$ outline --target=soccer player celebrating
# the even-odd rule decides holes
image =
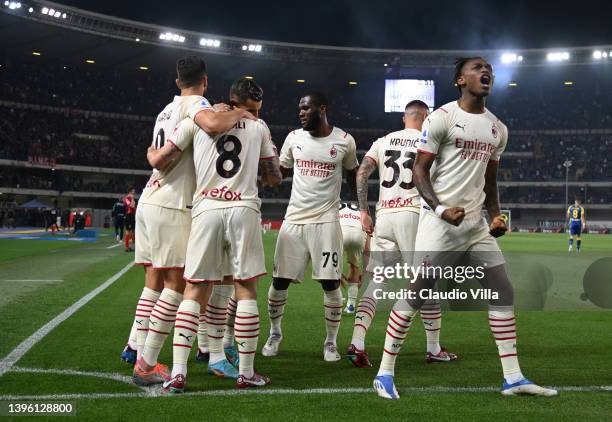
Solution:
[[[259,315],[256,298],[257,278],[266,274],[261,230],[260,207],[261,201],[258,197],[257,179],[258,167],[262,167],[262,185],[271,187],[280,183],[281,177],[276,150],[267,127],[262,121],[242,120],[237,122],[231,130],[214,138],[201,131],[190,121],[186,120],[180,126],[175,137],[177,143],[183,138],[193,138],[194,156],[197,184],[192,213],[192,224],[188,242],[185,272],[186,286],[183,300],[178,308],[173,343],[173,366],[171,379],[164,383],[164,390],[173,393],[182,393],[185,387],[188,357],[199,327],[199,316],[202,305],[208,303],[209,283],[222,281],[229,271],[234,278],[236,300],[235,335],[239,352],[239,373],[236,386],[242,388],[266,386],[270,380],[254,371],[254,359],[259,333]],[[231,86],[230,97],[243,100],[235,106],[251,111],[256,115],[261,107],[263,91],[253,80],[240,79]]]
[[[407,103],[402,119],[405,128],[387,135],[374,142],[361,163],[357,176],[357,187],[361,219],[363,230],[373,236],[369,271],[374,266],[392,266],[401,262],[412,262],[414,247],[418,226],[420,206],[420,198],[412,179],[412,169],[421,135],[421,129],[429,110],[428,105],[418,99]],[[347,352],[348,359],[357,367],[366,367],[371,366],[365,347],[365,337],[375,314],[378,301],[373,291],[384,288],[384,284],[371,280],[362,295],[356,315],[352,340]],[[431,300],[426,303],[421,311],[421,317],[427,337],[426,362],[445,362],[456,360],[457,356],[441,347],[439,341],[441,325],[441,311],[439,302]],[[376,213],[377,221],[375,229],[368,211],[367,197],[368,189],[368,179],[377,167],[380,176],[379,195]]]
[[[182,91],[157,117],[153,135],[153,141],[146,156],[154,170],[141,196],[136,228],[139,240],[136,246],[135,262],[145,267],[145,286],[137,306],[134,324],[137,328],[137,345],[138,359],[134,368],[134,382],[140,385],[161,383],[169,378],[167,366],[158,364],[157,359],[164,342],[174,323],[185,285],[183,274],[187,244],[191,222],[190,210],[196,183],[191,139],[185,138],[170,140],[176,126],[185,118],[198,116],[221,123],[218,128],[229,128],[244,116],[253,118],[248,112],[215,112],[203,95],[207,87],[206,67],[203,60],[193,55],[177,60],[177,87]]]
[[[440,107],[427,118],[413,169],[413,180],[423,201],[415,247],[414,265],[429,268],[444,260],[445,264],[452,263],[453,257],[467,255],[479,263],[483,276],[479,281],[485,289],[490,289],[492,298],[489,302],[489,324],[497,346],[503,370],[502,395],[524,394],[544,396],[557,395],[557,390],[540,387],[524,377],[518,364],[515,318],[513,308],[513,290],[505,268],[505,262],[495,238],[505,234],[507,227],[500,210],[496,177],[499,159],[507,144],[507,128],[484,106],[494,81],[492,67],[483,57],[460,58],[456,63],[454,82],[462,94],[458,100]],[[421,274],[415,280],[411,290],[417,293],[414,298],[396,302],[389,318],[382,360],[378,374],[374,380],[374,387],[379,396],[388,399],[398,399],[399,395],[393,381],[395,360],[406,337],[413,319],[425,300],[420,294],[430,292],[436,280]],[[480,213],[484,203],[492,223],[487,225]],[[430,169],[435,161],[437,167],[430,175]]]
[[[359,287],[361,283],[362,275],[361,264],[362,266],[362,258],[369,242],[369,238],[361,228],[359,208],[357,204],[349,202],[341,202],[340,207],[339,220],[342,232],[343,244],[343,251],[346,259],[349,265],[349,272],[348,277],[342,276],[343,279],[348,281],[347,292],[347,303],[344,312],[350,314],[355,313],[355,306]]]
[[[580,253],[581,247],[581,236],[582,228],[586,226],[585,209],[581,205],[581,200],[576,197],[574,204],[567,209],[567,221],[569,229],[568,251],[571,252],[573,247],[573,241],[576,240],[576,251]]]
[[[127,195],[123,199],[125,210],[125,228],[126,232],[124,237],[125,243],[125,251],[128,252],[133,251],[130,245],[130,242],[135,243],[135,238],[134,234],[135,226],[136,202],[135,196],[136,192],[134,187],[129,187]]]
[[[312,261],[312,277],[319,281],[324,291],[324,311],[327,335],[323,349],[324,361],[336,361],[342,359],[335,344],[341,318],[342,302],[340,283],[342,268],[342,234],[338,218],[343,169],[347,170],[347,182],[355,195],[355,173],[358,166],[355,141],[352,136],[340,129],[329,124],[327,120],[328,100],[321,92],[309,92],[299,100],[299,117],[302,129],[291,132],[287,137],[281,150],[280,163],[282,168],[294,169],[291,196],[283,224],[278,235],[275,252],[274,278],[268,293],[268,311],[271,324],[270,335],[262,350],[263,356],[276,356],[282,337],[281,322],[288,293],[288,288],[293,280],[302,281],[308,262]]]

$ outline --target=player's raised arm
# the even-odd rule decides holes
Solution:
[[[218,112],[211,108],[207,108],[199,111],[193,117],[194,122],[211,137],[225,132],[229,130],[241,119],[257,120],[258,119],[246,110],[239,108],[235,108],[229,111],[220,111]]]
[[[377,167],[377,163],[371,158],[366,155],[358,169],[356,176],[356,187],[357,195],[361,217],[362,228],[367,234],[372,234],[374,229],[372,219],[369,214],[367,197],[368,193],[368,179]]]

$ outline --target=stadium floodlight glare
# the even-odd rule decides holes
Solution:
[[[55,18],[57,18],[61,17],[61,13],[60,11],[56,11],[54,15]]]
[[[303,79],[297,79],[296,82],[299,83],[304,83],[307,82]]]
[[[149,69],[147,66],[140,66],[139,69],[141,70],[145,70],[145,71]]]
[[[515,82],[511,82],[507,85],[510,87],[517,87],[518,85],[519,84]]]
[[[566,81],[565,80],[564,85],[569,86],[573,85],[573,81]]]
[[[8,0],[7,0],[4,2],[4,6],[7,6],[8,7],[10,3]]]
[[[247,79],[252,80],[253,78],[253,76],[248,75],[244,77],[246,78],[244,79]]]
[[[606,52],[602,53],[602,55],[605,59],[606,58],[608,57],[608,53],[604,53]],[[612,55],[612,52],[609,54]]]
[[[87,59],[84,61],[88,64],[95,64],[95,61],[92,59]]]
[[[597,50],[593,52],[593,58],[596,59],[600,59],[602,58],[602,54],[603,54],[601,51]]]
[[[140,38],[135,38],[135,42],[140,42]]]
[[[242,45],[242,49],[243,51],[260,52],[262,51],[262,46],[258,44],[250,44],[246,45]]]
[[[569,60],[570,56],[570,52],[549,52],[547,55],[547,60],[553,62],[558,62],[565,61]]]
[[[32,13],[34,10],[31,6],[28,10],[29,13]]]
[[[200,45],[203,46],[209,47],[213,47],[217,48],[220,47],[220,40],[210,39],[205,38],[201,38],[200,41]]]
[[[41,12],[43,15],[47,15],[49,11],[50,10],[46,7],[43,7],[41,11]],[[5,3],[6,5],[6,2]]]
[[[67,18],[67,14],[65,13],[63,13],[62,16],[63,19],[66,19]]]
[[[355,81],[349,81],[349,85],[356,85],[359,84]]]
[[[170,41],[179,42],[183,43],[185,41],[185,37],[178,34],[173,33],[169,32],[165,32],[167,33],[162,33],[159,35],[159,39],[164,40]]]
[[[21,8],[21,3],[19,2],[9,2],[8,6],[10,10],[13,10]],[[5,4],[6,6],[6,1]]]
[[[386,63],[385,62],[383,66],[385,67],[388,67],[388,64]]]
[[[41,56],[41,53],[37,51],[33,51],[32,54],[32,55],[37,56]]]

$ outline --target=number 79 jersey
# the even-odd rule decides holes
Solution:
[[[376,209],[376,215],[409,210],[419,213],[420,197],[412,179],[412,170],[421,136],[420,131],[413,129],[405,129],[393,132],[375,141],[365,156],[370,158],[376,162],[378,167],[380,183],[379,196]]]
[[[207,210],[243,206],[259,211],[261,202],[258,196],[257,178],[260,160],[271,159],[277,157],[276,149],[272,141],[270,132],[264,121],[240,120],[232,129],[225,133],[217,136],[211,137],[195,125],[190,119],[186,119],[179,128],[177,135],[177,142],[184,138],[193,138],[194,160],[197,185],[193,200],[192,216],[194,217]]]

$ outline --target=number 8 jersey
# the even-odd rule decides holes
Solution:
[[[421,135],[420,131],[413,129],[405,129],[400,131],[393,132],[375,141],[365,156],[375,161],[378,167],[380,183],[379,198],[376,209],[377,216],[382,214],[403,211],[409,208],[418,213],[420,205],[420,196],[412,180],[412,169]]]
[[[240,206],[249,207],[259,212],[261,201],[258,196],[257,177],[260,160],[271,159],[277,157],[276,149],[272,141],[270,132],[264,121],[241,120],[229,131],[224,134],[211,137],[195,125],[192,120],[186,119],[180,125],[176,135],[176,143],[182,143],[184,139],[193,139],[194,160],[197,185],[193,200],[192,216],[194,217],[207,210]]]

